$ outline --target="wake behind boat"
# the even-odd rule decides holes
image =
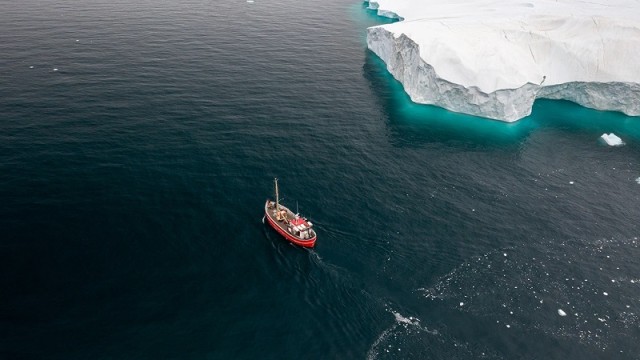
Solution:
[[[271,227],[292,243],[305,247],[314,247],[317,237],[312,223],[298,214],[293,212],[285,206],[279,203],[278,182],[277,178],[274,179],[276,200],[267,199],[265,205],[265,216]]]

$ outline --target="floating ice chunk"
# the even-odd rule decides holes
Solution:
[[[30,69],[33,69],[35,67],[33,66],[29,66]],[[639,177],[639,179],[640,179],[640,178]],[[639,181],[639,183],[640,183],[640,182]]]
[[[640,177],[639,177],[635,180],[639,185],[640,183]]]
[[[508,328],[512,327],[510,325],[506,325],[507,329]]]
[[[573,185],[574,183],[574,181],[570,181],[569,184]]]
[[[604,296],[608,296],[608,293],[607,292],[603,292],[603,294]]]
[[[464,306],[464,303],[462,302],[460,302],[460,306]]]
[[[54,68],[53,71],[58,71],[58,68]]]
[[[605,133],[601,135],[601,137],[608,145],[613,146],[619,146],[624,145],[624,142],[618,136],[613,133],[607,134]]]
[[[562,309],[558,309],[558,311],[557,311],[560,316],[564,316],[563,317],[567,315]]]

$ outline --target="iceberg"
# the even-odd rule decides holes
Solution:
[[[368,0],[369,8],[377,11],[378,15],[399,19],[400,22],[367,28],[367,47],[385,62],[388,70],[401,84],[414,102],[439,106],[449,110],[509,122],[513,122],[529,115],[535,98],[568,100],[592,109],[618,111],[631,116],[640,116],[640,0],[543,0],[529,1],[507,0]]]
[[[613,133],[607,134],[606,133],[601,135],[601,139],[610,146],[621,146],[625,143],[621,140],[622,139]]]

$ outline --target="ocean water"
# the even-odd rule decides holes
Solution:
[[[640,352],[640,246],[637,222],[640,216],[640,118],[586,109],[567,102],[538,101],[531,116],[514,124],[479,119],[412,103],[378,58],[366,49],[365,28],[386,22],[357,1],[333,0],[312,3],[291,0],[219,1],[135,0],[50,1],[0,1],[0,359],[637,359]],[[313,251],[291,246],[261,222],[264,200],[272,194],[273,178],[278,176],[285,203],[309,217],[317,226],[318,242]],[[597,139],[604,132],[619,135],[627,145],[609,148]]]

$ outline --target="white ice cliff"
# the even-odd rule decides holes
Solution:
[[[401,22],[368,28],[367,34],[368,47],[385,62],[390,73],[399,81],[414,102],[435,105],[457,112],[511,122],[529,115],[535,98],[566,99],[593,109],[619,111],[632,116],[640,116],[640,0],[529,0],[369,0],[369,7],[377,10],[379,15],[400,18]]]

